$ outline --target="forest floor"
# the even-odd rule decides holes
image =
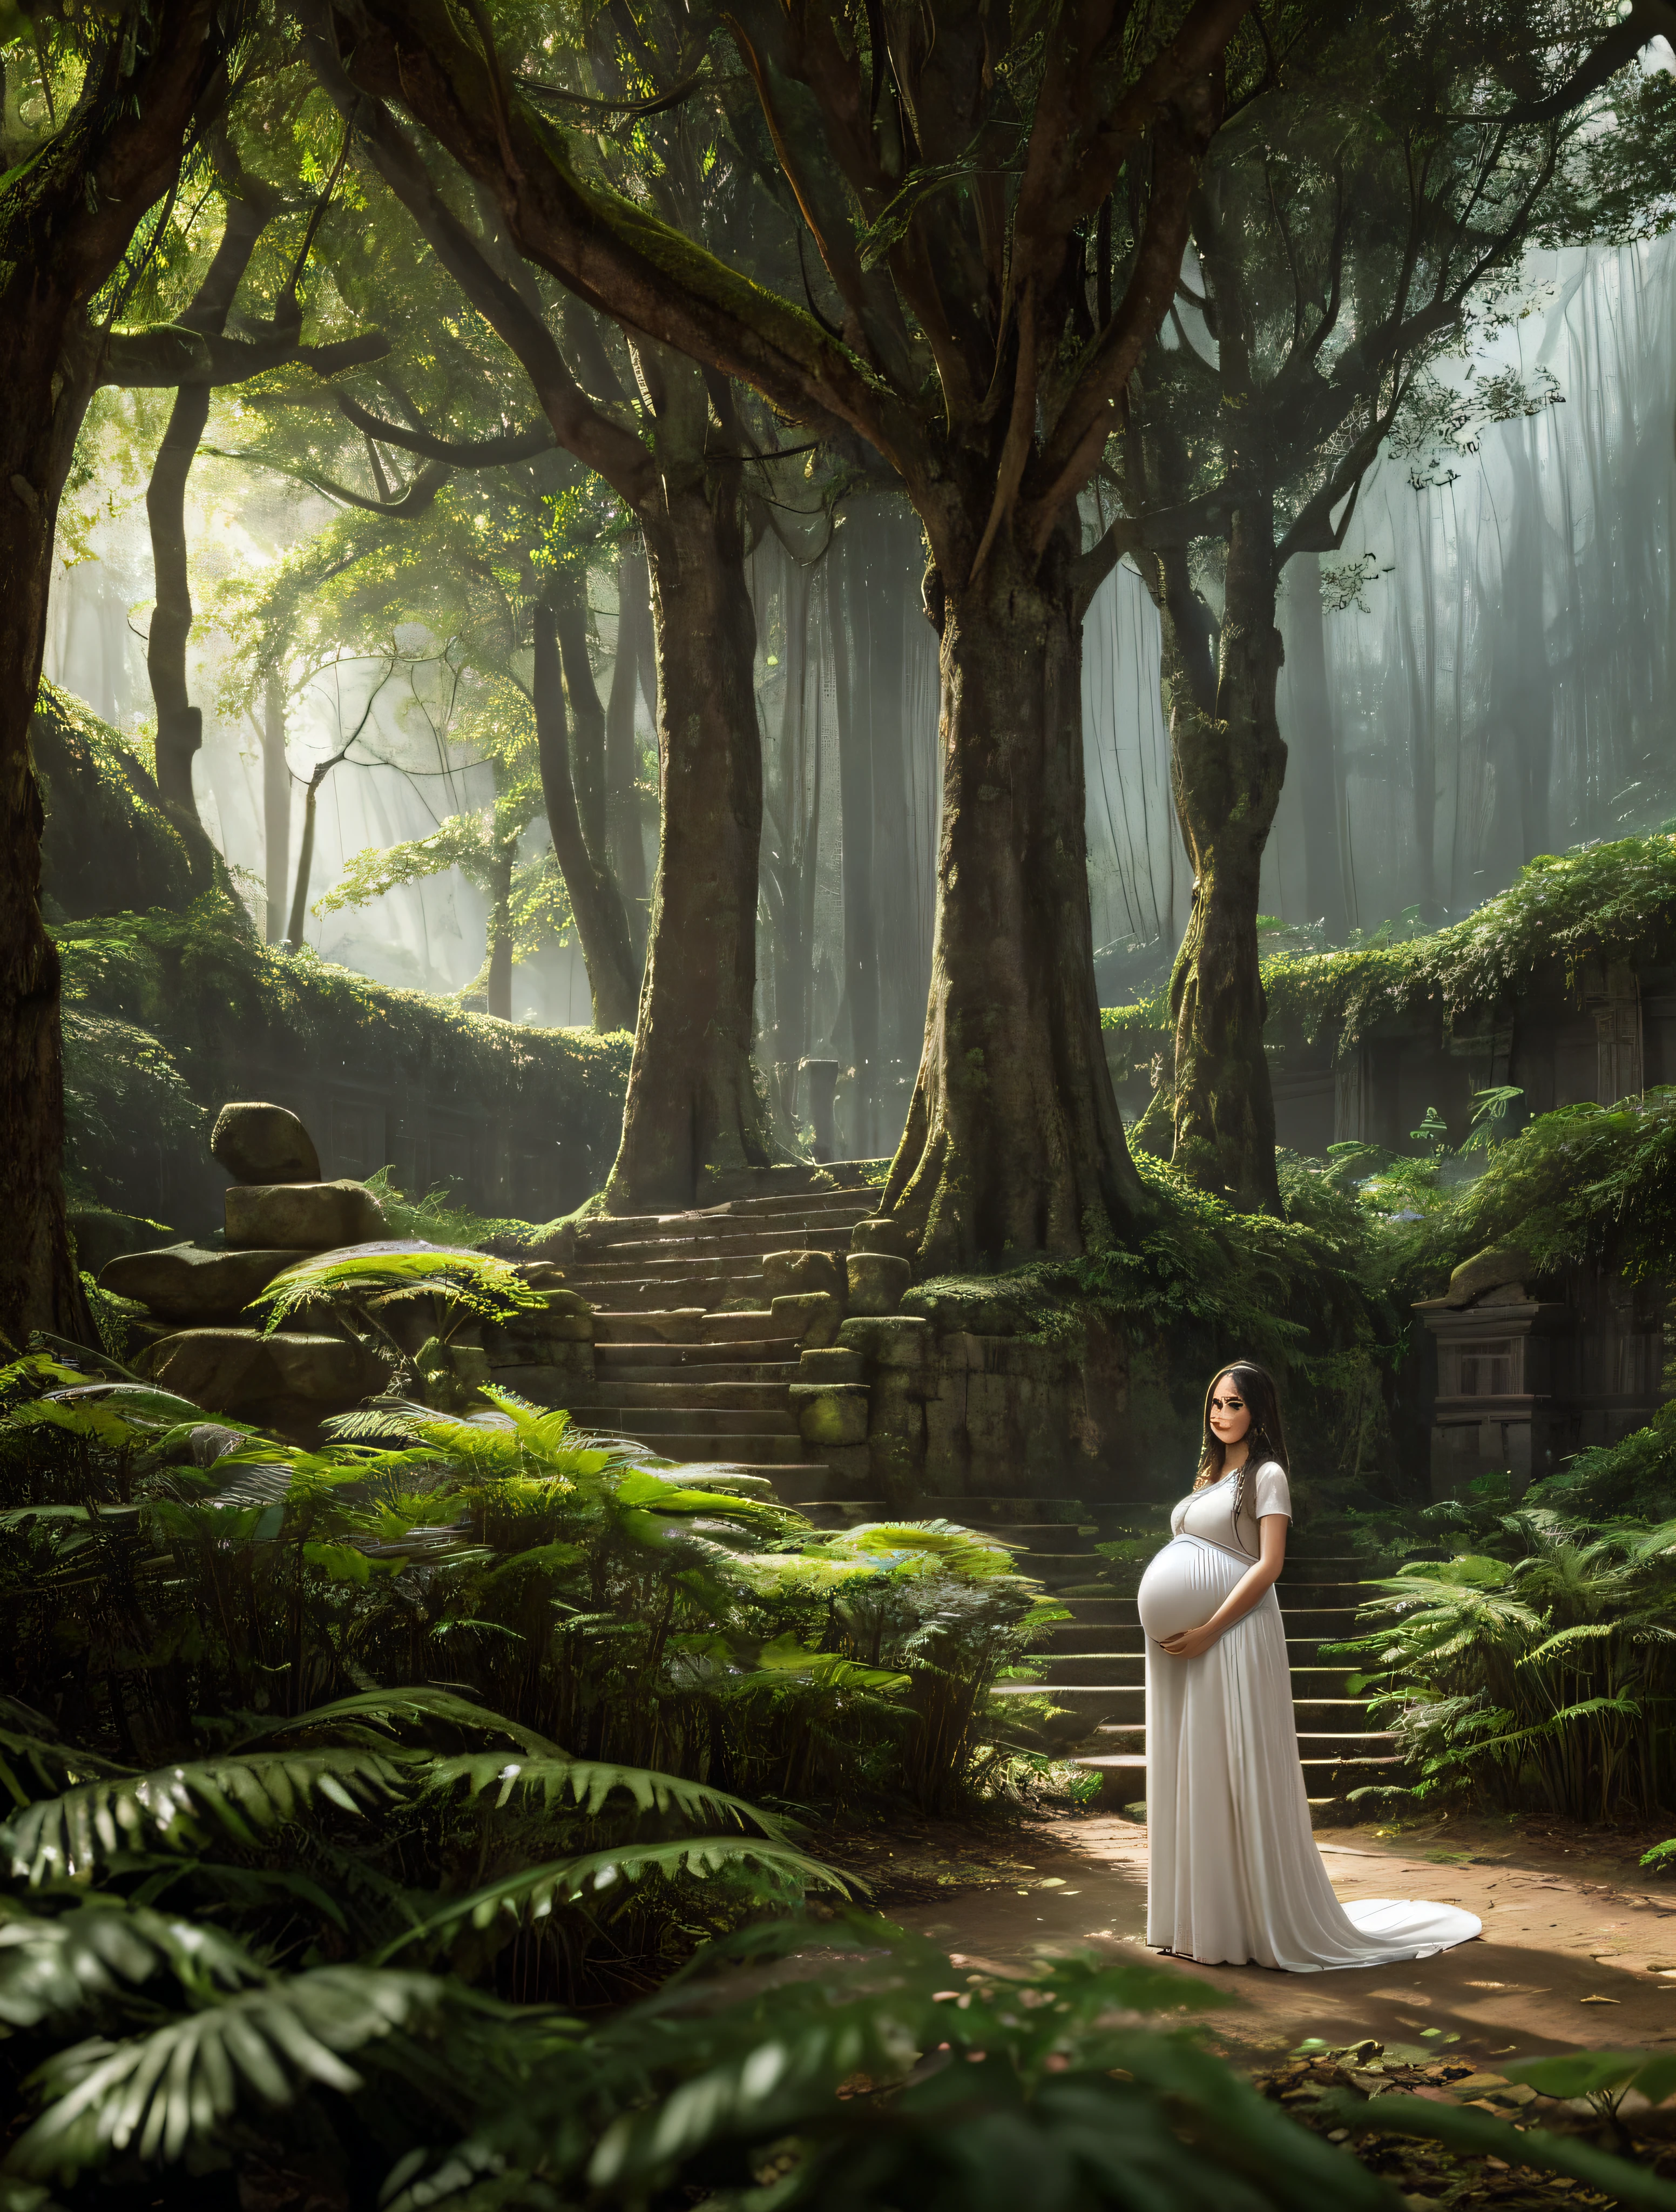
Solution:
[[[1641,1869],[1638,1857],[1663,1832],[1595,1830],[1556,1820],[1452,1818],[1317,1830],[1316,1840],[1340,1899],[1411,1896],[1460,1905],[1483,1919],[1483,1936],[1444,1954],[1393,1967],[1307,1975],[1157,1960],[1163,1970],[1210,1984],[1227,2002],[1195,2015],[1213,2045],[1305,2120],[1310,2089],[1346,2081],[1330,2060],[1291,2057],[1308,2039],[1338,2054],[1372,2039],[1392,2087],[1457,2102],[1495,2094],[1497,2061],[1591,2047],[1657,2048],[1676,2045],[1676,1881]],[[932,1938],[966,1972],[1019,1972],[1056,1952],[1079,1949],[1145,1960],[1146,1828],[1098,1812],[959,1823],[904,1820],[887,1829],[846,1826],[813,1839],[817,1851],[871,1882],[874,1903],[896,1921]],[[1581,2183],[1369,2132],[1354,2138],[1354,2154],[1388,2172],[1414,2212],[1598,2205],[1608,2201]],[[1676,2101],[1630,2120],[1637,2156],[1676,2176]],[[1541,2100],[1503,2114],[1608,2145],[1586,2109]]]

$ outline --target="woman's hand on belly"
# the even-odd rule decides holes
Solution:
[[[1181,1631],[1158,1642],[1157,1648],[1170,1656],[1193,1659],[1208,1650],[1219,1638],[1222,1630],[1221,1626],[1207,1623],[1199,1626]]]

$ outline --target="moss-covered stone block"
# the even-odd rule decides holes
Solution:
[[[173,1322],[235,1323],[246,1307],[276,1276],[298,1262],[295,1249],[219,1250],[185,1242],[161,1249],[126,1252],[108,1261],[99,1273],[100,1286],[118,1297],[137,1301],[161,1318]]]
[[[765,1284],[771,1302],[779,1297],[813,1293],[826,1294],[841,1301],[845,1289],[844,1273],[839,1258],[831,1253],[805,1250],[788,1250],[765,1255],[762,1262]]]
[[[898,1314],[888,1316],[854,1316],[845,1321],[837,1334],[840,1344],[859,1353],[877,1366],[920,1370],[926,1367],[932,1355],[933,1342],[931,1323],[920,1317]]]
[[[914,1249],[907,1231],[890,1217],[870,1217],[853,1224],[851,1233],[851,1250],[853,1254],[879,1253],[891,1255],[911,1261],[914,1255]]]
[[[912,1268],[907,1259],[885,1252],[865,1251],[849,1254],[846,1265],[848,1308],[852,1315],[863,1316],[894,1314],[912,1282]]]
[[[839,1335],[843,1310],[841,1300],[829,1291],[810,1291],[771,1297],[769,1310],[777,1333],[798,1339],[805,1350],[829,1347]]]
[[[788,1388],[792,1407],[798,1419],[800,1433],[805,1443],[838,1447],[862,1443],[868,1440],[870,1392],[865,1384],[796,1384]]]
[[[234,1185],[224,1193],[227,1245],[239,1250],[270,1248],[317,1252],[379,1240],[385,1236],[386,1224],[376,1200],[361,1182],[343,1180],[328,1182]]]
[[[805,1383],[859,1383],[866,1381],[865,1362],[859,1351],[842,1346],[804,1349],[799,1360],[799,1382]]]

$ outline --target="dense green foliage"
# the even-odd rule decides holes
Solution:
[[[129,1382],[92,1382],[49,1362],[26,1362],[4,1378],[14,1403],[0,1428],[0,1573],[14,1607],[6,1687],[89,1753],[151,1765],[191,1755],[194,1746],[362,1692],[443,1680],[505,1722],[594,1760],[659,1767],[713,1788],[826,1799],[904,1791],[931,1805],[956,1794],[981,1747],[983,1686],[1022,1645],[1033,1620],[1034,1587],[1011,1573],[1011,1553],[938,1523],[816,1533],[754,1478],[670,1467],[617,1440],[582,1437],[568,1419],[495,1391],[465,1419],[395,1401],[339,1422],[337,1440],[312,1453],[204,1419],[184,1401]],[[954,1734],[915,1723],[949,1678],[969,1689],[967,1728]]]
[[[43,840],[43,901],[48,919],[53,922],[124,908],[164,908],[179,912],[227,878],[218,854],[197,822],[182,818],[162,805],[143,749],[95,715],[84,702],[43,680],[31,724],[31,753],[46,816]]]
[[[938,1523],[817,1534],[750,1482],[649,1463],[499,1393],[471,1420],[393,1404],[354,1418],[318,1453],[207,1423],[184,1401],[32,1358],[0,1376],[0,1578],[12,1622],[0,1732],[7,1869],[0,1899],[0,2070],[23,2118],[0,2184],[18,2211],[167,2167],[170,2189],[219,2206],[240,2175],[306,2173],[404,2207],[664,2203],[698,2182],[728,2201],[771,2176],[785,2204],[1011,2203],[1009,2173],[1057,2174],[1067,2203],[1183,2204],[1388,2204],[1387,2191],[1298,2131],[1189,2039],[1110,2021],[1205,1998],[1151,1969],[1055,1965],[1028,1987],[950,1980],[941,1954],[858,1918],[843,1938],[794,1920],[731,1936],[688,1976],[592,2033],[550,2000],[647,1986],[705,1934],[844,1878],[799,1846],[786,1810],[903,1791],[932,1802],[980,1755],[981,1698],[957,1734],[932,1724],[951,1680],[976,1690],[1029,1632],[1032,1596],[1005,1553]],[[792,1977],[716,1978],[720,1964],[801,1954]]]
[[[1481,1174],[1451,1188],[1440,1188],[1424,1165],[1387,1171],[1370,1179],[1365,1198],[1381,1224],[1381,1257],[1404,1279],[1436,1283],[1466,1257],[1494,1245],[1516,1247],[1529,1256],[1534,1278],[1552,1277],[1571,1262],[1596,1261],[1623,1271],[1632,1279],[1661,1276],[1668,1267],[1676,1215],[1676,1089],[1661,1086],[1606,1108],[1588,1101],[1542,1115],[1485,1156]],[[1417,1219],[1393,1221],[1390,1212],[1418,1214]]]
[[[1362,941],[1328,953],[1280,950],[1261,963],[1269,1036],[1277,1042],[1332,1033],[1342,1051],[1382,1018],[1436,1006],[1447,1023],[1487,1006],[1557,969],[1564,988],[1572,988],[1584,959],[1649,963],[1669,957],[1676,933],[1676,836],[1660,832],[1532,860],[1509,889],[1487,900],[1464,920],[1432,933],[1388,924]],[[1163,987],[1131,1006],[1102,1009],[1102,1024],[1138,1068],[1169,1042],[1167,991]]]
[[[1584,1820],[1647,1816],[1676,1802],[1676,1521],[1614,1520],[1599,1523],[1568,1517],[1547,1501],[1578,1484],[1564,1475],[1539,1486],[1521,1509],[1510,1510],[1505,1477],[1482,1478],[1465,1499],[1448,1501],[1421,1516],[1429,1533],[1454,1538],[1450,1559],[1411,1559],[1363,1612],[1370,1633],[1345,1649],[1370,1670],[1363,1680],[1412,1759],[1415,1777],[1403,1794],[1462,1796],[1505,1808],[1533,1806]]]

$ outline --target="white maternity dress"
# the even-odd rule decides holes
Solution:
[[[1375,1966],[1429,1955],[1478,1936],[1481,1921],[1460,1908],[1424,1901],[1369,1899],[1339,1905],[1313,1838],[1295,1725],[1284,1628],[1274,1588],[1199,1657],[1180,1659],[1156,1648],[1162,1638],[1207,1620],[1260,1555],[1259,1519],[1291,1512],[1284,1471],[1271,1461],[1193,1493],[1174,1509],[1171,1541],[1148,1565],[1137,1601],[1146,1643],[1147,1820],[1149,1842],[1148,1944],[1205,1964],[1254,1962],[1296,1972]]]

